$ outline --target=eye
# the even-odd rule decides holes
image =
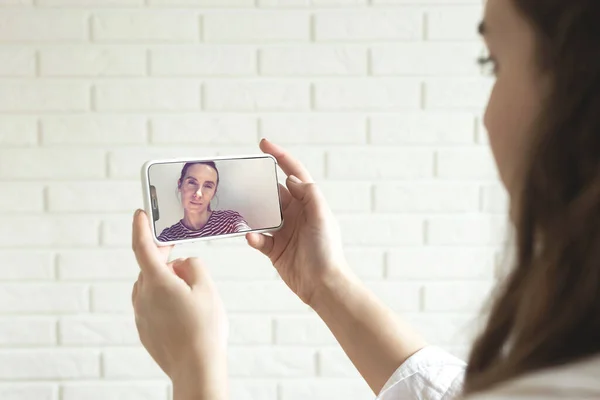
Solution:
[[[477,62],[482,68],[483,72],[487,75],[497,75],[498,73],[498,64],[495,58],[491,56],[487,56],[483,57],[478,57]]]

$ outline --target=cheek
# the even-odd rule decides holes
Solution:
[[[506,108],[506,104],[503,103],[503,98],[502,87],[496,83],[492,90],[484,118],[484,123],[492,152],[502,180],[506,184],[505,180],[506,176],[505,169],[509,162],[510,153],[507,148],[507,136],[508,128],[507,123],[510,113]]]
[[[195,192],[195,188],[192,186],[184,186],[182,193],[185,198],[188,198],[194,195]]]
[[[487,130],[491,148],[502,181],[509,191],[517,178],[517,164],[523,161],[528,137],[532,127],[537,106],[534,102],[530,93],[526,88],[526,84],[522,86],[507,84],[499,80],[493,88],[485,115],[484,123]]]

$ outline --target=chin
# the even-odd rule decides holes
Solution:
[[[206,208],[204,205],[200,205],[189,203],[187,208],[189,211],[200,212],[206,210]]]
[[[513,226],[517,226],[521,210],[521,205],[519,199],[520,196],[516,196],[516,195],[507,190],[507,201],[508,217],[510,222]]]

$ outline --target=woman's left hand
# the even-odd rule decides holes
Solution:
[[[173,382],[174,400],[187,398],[204,399],[225,399],[227,395],[227,341],[228,325],[224,307],[215,286],[206,269],[197,258],[179,259],[167,263],[171,247],[159,247],[152,240],[148,218],[145,212],[139,211],[134,215],[132,246],[141,270],[137,281],[134,285],[132,295],[136,324],[142,344],[157,363]]]

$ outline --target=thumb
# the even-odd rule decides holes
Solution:
[[[208,270],[198,258],[188,258],[186,259],[180,259],[173,261],[172,267],[176,275],[182,279],[189,287],[193,288],[200,285],[208,283],[213,283]]]
[[[309,204],[313,199],[314,201],[317,194],[317,192],[315,184],[311,182],[307,183],[301,181],[300,179],[293,175],[290,175],[287,180],[287,186],[290,193],[296,200],[298,200],[304,204]]]
[[[303,182],[294,175],[290,175],[287,180],[287,186],[289,191],[293,198],[301,202],[308,218],[312,220],[316,218],[321,218],[325,209],[327,206],[325,201],[317,185],[313,182]]]
[[[260,251],[269,257],[274,246],[274,237],[260,233],[251,232],[246,234],[247,243],[252,247]]]

